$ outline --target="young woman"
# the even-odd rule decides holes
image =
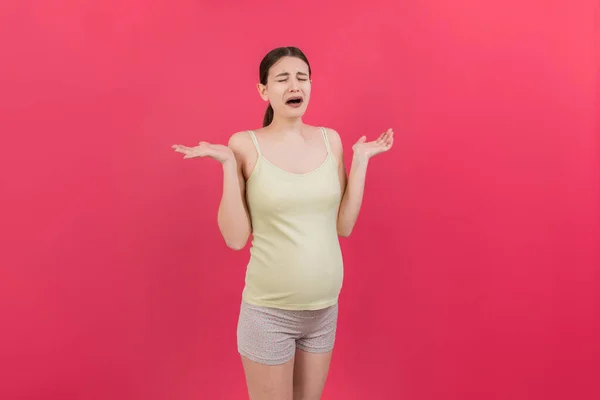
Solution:
[[[233,133],[227,146],[202,142],[196,147],[172,146],[186,158],[209,157],[221,162],[224,175],[223,192],[218,214],[218,226],[227,245],[236,251],[244,248],[251,233],[253,237],[243,293],[237,331],[238,350],[242,359],[250,400],[319,400],[328,374],[336,333],[339,295],[343,278],[343,263],[338,236],[349,237],[356,222],[361,206],[368,163],[374,155],[388,151],[393,145],[393,130],[388,130],[369,143],[363,135],[353,146],[352,164],[348,178],[344,164],[342,142],[336,130],[306,125],[302,119],[309,103],[312,85],[310,64],[302,51],[294,47],[284,47],[271,50],[260,63],[258,92],[268,106],[261,129]]]

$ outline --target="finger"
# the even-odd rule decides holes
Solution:
[[[198,146],[191,151],[188,158],[201,157],[214,157],[215,153],[212,149]]]
[[[391,143],[389,142],[393,141],[393,132],[389,134],[388,135],[386,138],[386,143]]]
[[[384,143],[388,143],[389,141],[393,136],[393,131],[389,130],[388,130],[385,135],[384,141],[386,142]]]
[[[384,152],[390,149],[391,147],[392,142],[386,140],[386,141],[378,145],[378,148],[380,152]]]
[[[182,158],[186,159],[199,157],[203,157],[205,155],[204,152],[203,152],[196,150],[197,151],[192,151],[185,153],[184,157]]]
[[[382,133],[381,137],[381,141],[384,141],[385,142],[389,136],[391,132],[391,129],[388,129],[388,130]]]

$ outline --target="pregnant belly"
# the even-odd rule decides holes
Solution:
[[[245,295],[262,304],[292,308],[313,307],[336,300],[341,289],[343,277],[343,264],[340,250],[324,252],[312,252],[302,251],[291,253],[286,251],[287,256],[266,260],[254,254],[247,268]]]

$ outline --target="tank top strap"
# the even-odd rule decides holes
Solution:
[[[327,133],[324,127],[319,128],[321,129],[322,133],[325,143],[328,154],[332,154],[332,152],[329,141]]]
[[[248,132],[252,140],[258,155],[261,156],[260,145],[259,147],[258,141],[254,132],[255,131],[249,130]]]

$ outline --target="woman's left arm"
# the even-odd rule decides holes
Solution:
[[[338,172],[342,196],[337,223],[337,229],[339,236],[348,237],[351,233],[356,223],[362,203],[366,176],[369,161],[373,156],[390,150],[393,144],[393,130],[389,128],[386,132],[382,133],[378,139],[370,142],[366,142],[366,137],[362,136],[353,146],[353,157],[349,175],[347,178],[344,161],[342,141],[336,131],[328,130],[334,134],[329,135],[332,151],[335,155],[338,161]]]

